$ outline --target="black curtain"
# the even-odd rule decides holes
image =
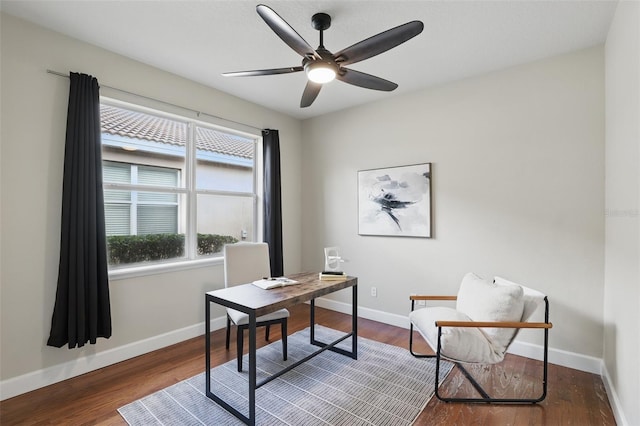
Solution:
[[[98,337],[109,338],[111,334],[111,320],[108,283],[102,173],[99,87],[96,78],[85,74],[70,73],[70,86],[66,133],[63,185],[60,253],[57,289],[50,334],[47,345],[57,347],[67,344],[69,348],[81,347],[88,342],[95,344]]]
[[[269,129],[262,130],[263,142],[264,176],[263,175],[264,189],[264,241],[268,243],[269,247],[271,266],[271,272],[272,276],[280,276],[284,275],[283,258],[282,226],[281,187],[281,173],[279,139],[279,134],[277,130]]]

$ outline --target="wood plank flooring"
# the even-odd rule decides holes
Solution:
[[[121,406],[204,371],[204,336],[181,343],[0,402],[0,422],[3,426],[18,425],[126,425],[116,410]],[[500,405],[444,403],[433,397],[417,420],[415,425],[546,425],[616,425],[601,378],[596,375],[549,364],[548,397],[541,404],[509,406]],[[489,393],[521,395],[530,392],[539,393],[535,383],[538,379],[542,362],[509,355],[504,363],[497,366],[469,369]],[[408,334],[407,330],[364,319],[359,319],[359,336],[402,347],[408,348]],[[454,370],[441,386],[443,395],[473,395],[474,390],[458,370]],[[350,330],[351,322],[350,316],[323,309],[317,307],[316,320],[319,324],[346,331]],[[235,358],[234,350],[226,351],[224,347],[224,329],[212,333],[212,365],[218,365]],[[289,334],[308,326],[308,305],[300,305],[290,309],[292,314],[289,323]],[[279,340],[279,327],[272,327],[271,341]],[[259,330],[259,347],[264,345],[264,333]],[[426,352],[426,347],[416,346]]]

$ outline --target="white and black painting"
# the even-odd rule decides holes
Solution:
[[[370,235],[420,237],[431,238],[431,163],[358,171],[359,215],[359,235]]]

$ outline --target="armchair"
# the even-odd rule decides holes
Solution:
[[[435,394],[441,401],[450,402],[519,403],[536,403],[545,399],[547,391],[548,332],[552,325],[549,321],[549,305],[547,297],[540,292],[498,277],[492,282],[486,281],[469,272],[463,279],[457,296],[434,296],[418,295],[410,296],[411,303],[409,348],[412,355],[416,357],[436,358]],[[535,329],[542,330],[544,334],[544,345],[542,383],[542,392],[540,396],[529,398],[494,398],[489,395],[462,364],[496,364],[502,362],[510,345],[521,329]],[[453,361],[478,392],[481,397],[457,398],[441,396],[438,392],[440,364],[442,357]],[[413,348],[413,336],[414,326],[436,355],[428,355],[416,353]],[[417,300],[434,301],[456,301],[456,307],[430,307],[415,309],[415,304]],[[529,322],[530,318],[540,306],[544,306],[544,322]]]

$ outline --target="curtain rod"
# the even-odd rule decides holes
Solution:
[[[263,129],[250,125],[225,118],[179,105],[174,104],[169,102],[150,97],[143,95],[138,94],[125,90],[103,84],[99,84],[100,86],[123,93],[157,102],[174,107],[178,108],[195,113],[199,117],[200,115],[204,115],[231,123],[251,128],[262,132]],[[46,69],[47,73],[66,78],[69,78],[69,74],[62,73],[54,70]]]

